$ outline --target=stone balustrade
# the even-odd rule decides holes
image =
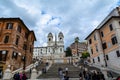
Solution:
[[[12,72],[9,67],[5,70],[3,77],[4,80],[10,80],[16,72],[23,72],[23,68],[20,68]],[[30,65],[26,67],[25,72],[29,71],[30,69],[34,67],[34,65],[35,65],[39,62],[35,62],[34,64],[30,64]],[[7,76],[8,75],[10,76]]]

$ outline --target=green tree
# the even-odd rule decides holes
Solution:
[[[81,58],[85,58],[84,59],[88,57],[90,57],[90,56],[89,52],[85,51],[84,53],[83,51]]]
[[[70,47],[67,47],[66,50],[66,57],[72,56],[72,52]]]

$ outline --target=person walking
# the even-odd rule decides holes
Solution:
[[[86,73],[85,69],[84,68],[83,75],[85,79]]]
[[[60,75],[60,71],[62,70],[60,66],[58,69],[58,75]]]
[[[62,67],[59,71],[59,76],[61,80],[62,80],[63,76],[64,78],[63,74],[63,70]]]
[[[65,71],[63,71],[62,74],[62,79],[60,80],[65,80]]]
[[[81,72],[79,74],[79,80],[83,80],[82,77],[83,76]]]
[[[68,68],[66,66],[65,70],[65,74],[68,75]]]

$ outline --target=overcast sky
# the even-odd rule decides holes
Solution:
[[[119,6],[120,2],[119,0],[0,0],[0,17],[6,17],[4,18],[15,17],[20,17],[26,25],[30,30],[34,30],[37,40],[35,43],[36,48],[37,47],[41,46],[45,46],[47,41],[47,36],[49,32],[53,33],[53,35],[57,34],[61,31],[64,35],[64,39],[65,47],[69,46],[70,44],[74,42],[74,38],[78,36],[80,40],[80,41],[84,41],[85,37],[87,37],[92,30],[96,28],[99,23],[108,15],[111,10],[118,6]]]

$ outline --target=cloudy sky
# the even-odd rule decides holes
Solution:
[[[52,32],[53,34],[54,35],[59,33],[60,31],[63,32],[64,36],[65,47],[69,46],[74,40],[74,38],[78,36],[80,39],[80,41],[84,41],[85,37],[87,37],[88,34],[91,33],[92,30],[96,28],[99,23],[109,14],[109,12],[117,6],[119,6],[120,2],[119,0],[0,0],[0,17],[19,17],[23,20],[26,25],[30,30],[34,30],[37,40],[35,43],[35,46],[45,46],[47,41],[47,36],[49,32]]]

